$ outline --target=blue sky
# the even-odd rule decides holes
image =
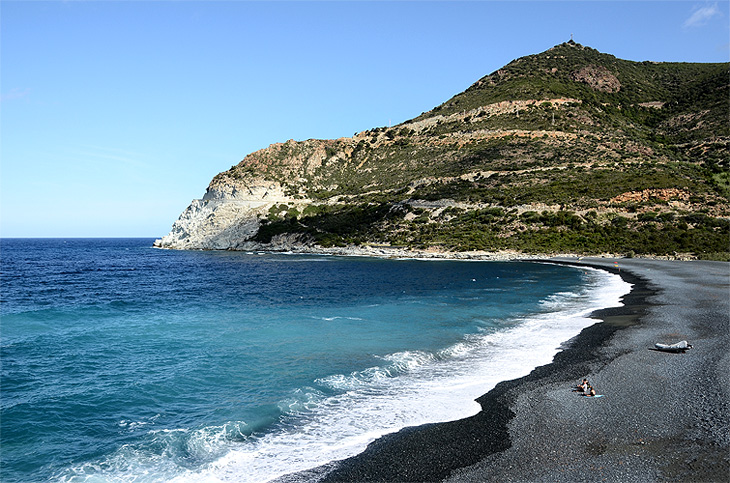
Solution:
[[[516,58],[537,53],[569,39],[624,59],[639,61],[726,62],[730,59],[728,2],[649,1],[645,2],[544,1],[394,2],[97,1],[1,1],[0,8],[0,237],[163,236],[192,199],[202,197],[211,177],[239,162],[247,154],[279,141],[350,136],[361,130],[402,122],[427,111]]]

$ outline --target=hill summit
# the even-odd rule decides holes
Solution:
[[[212,180],[203,198],[194,200],[156,247],[186,249],[263,249],[306,250],[351,246],[375,246],[451,252],[480,251],[548,254],[552,253],[654,255],[727,259],[730,236],[730,148],[730,64],[637,62],[622,60],[570,41],[541,53],[516,59],[435,108],[394,127],[378,127],[336,140],[286,141],[253,153]]]

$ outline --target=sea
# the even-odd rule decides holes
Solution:
[[[618,305],[631,286],[606,271],[544,263],[388,259],[256,252],[163,250],[152,247],[153,239],[0,239],[0,480],[6,482],[264,482],[355,455],[380,436],[408,426],[465,418],[480,411],[475,399],[502,381],[520,377],[546,363],[584,328],[600,321],[588,317],[597,309]]]

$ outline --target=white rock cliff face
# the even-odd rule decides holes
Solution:
[[[262,180],[244,181],[231,178],[227,176],[218,176],[211,182],[204,197],[193,201],[173,225],[169,234],[155,241],[154,246],[162,248],[179,249],[243,249],[253,244],[250,240],[257,233],[260,226],[260,218],[265,218],[270,208],[275,204],[295,202],[292,198],[286,195],[279,183]]]

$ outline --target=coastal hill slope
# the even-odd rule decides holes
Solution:
[[[394,127],[379,127],[334,140],[286,141],[250,154],[211,181],[203,198],[192,202],[156,246],[180,249],[306,249],[361,245],[447,251],[512,251],[527,253],[661,255],[727,259],[730,236],[730,64],[629,62],[570,41],[541,53],[517,59],[433,109]]]

